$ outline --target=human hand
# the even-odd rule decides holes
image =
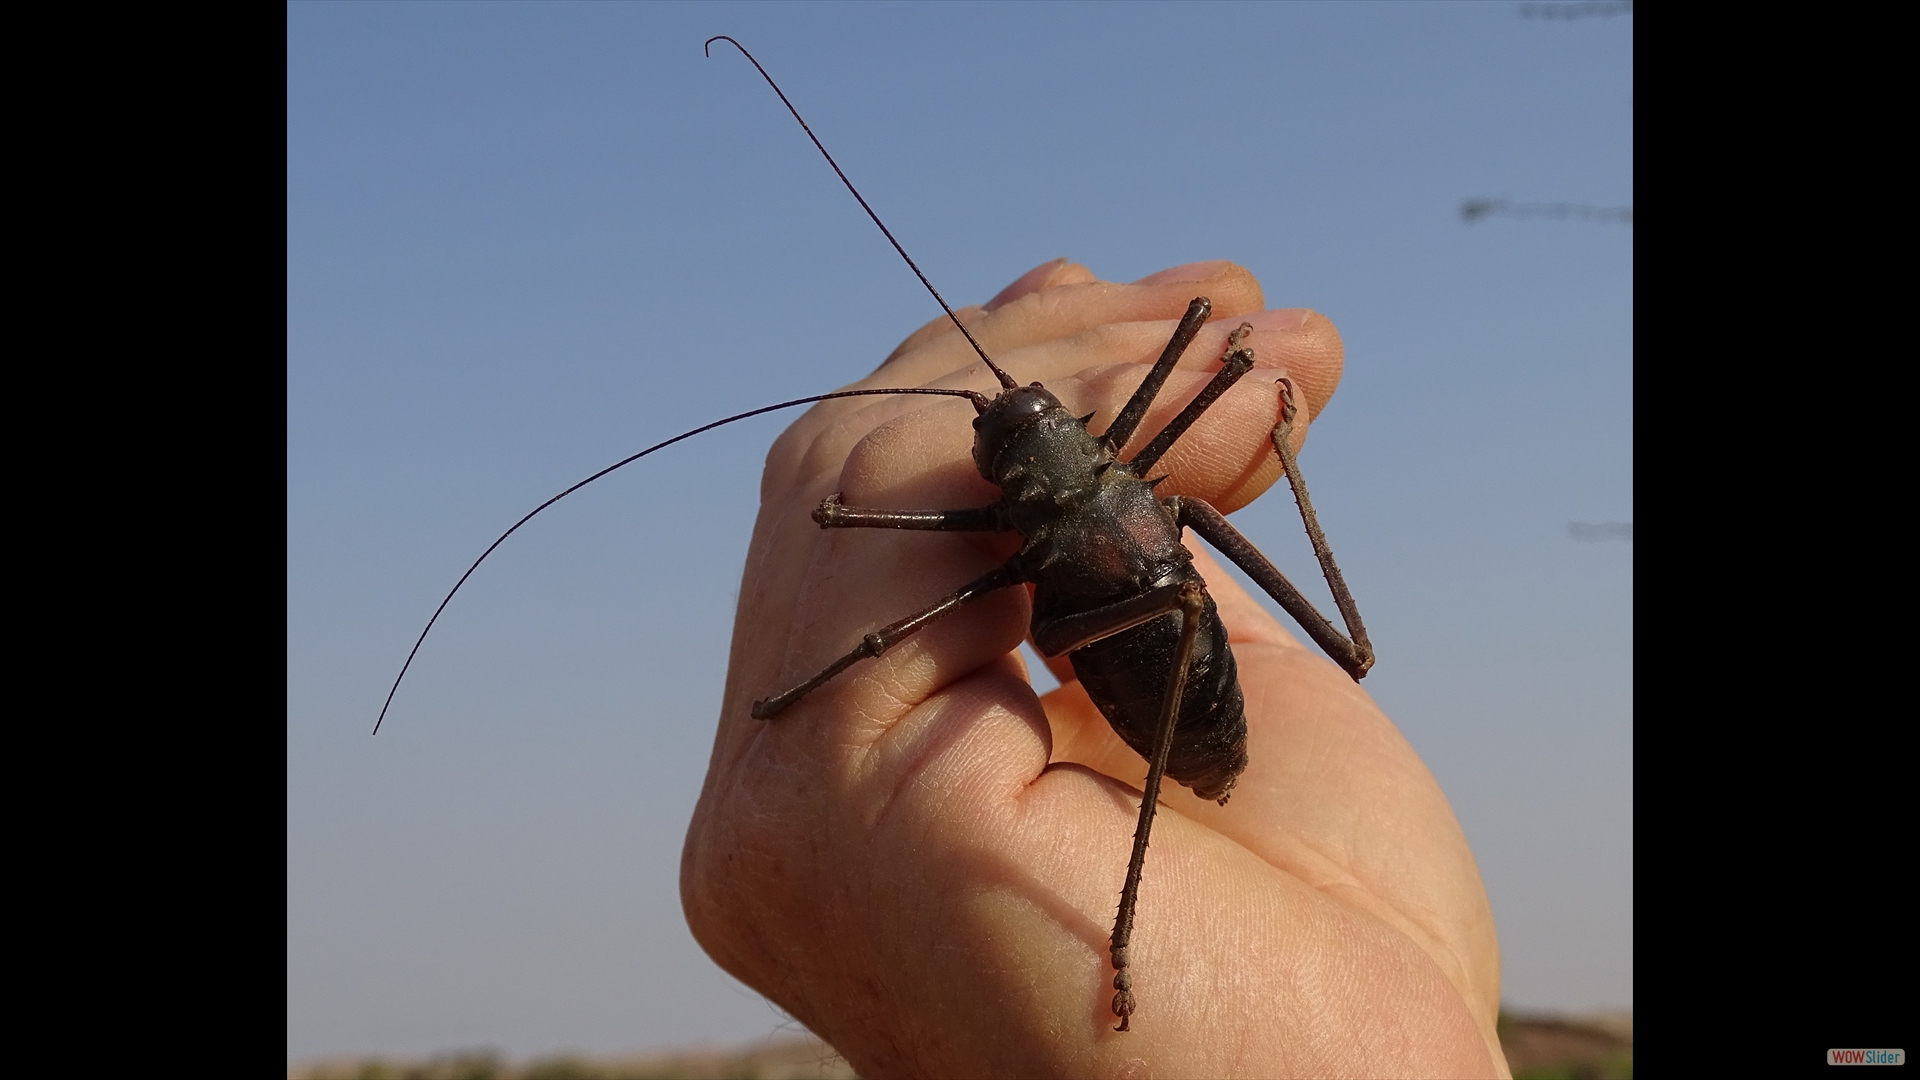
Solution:
[[[800,683],[875,629],[919,609],[1005,561],[1019,546],[1015,535],[817,528],[810,511],[837,490],[849,505],[914,510],[984,506],[1000,495],[971,464],[972,409],[959,400],[906,396],[826,401],[801,418],[772,447],[739,601],[725,700],[712,760],[682,859],[682,901],[695,936],[716,961],[832,1043],[864,1075],[1418,1075],[1506,1075],[1494,1030],[1500,989],[1492,918],[1467,844],[1432,776],[1370,698],[1331,662],[1298,642],[1191,544],[1229,634],[1245,692],[1251,762],[1225,808],[1168,784],[1146,861],[1131,952],[1136,1011],[1128,1034],[1114,1033],[1107,946],[1147,765],[1110,730],[1062,659],[1050,665],[1064,685],[1037,699],[1015,648],[1028,631],[1029,591],[1009,588],[968,605],[876,659],[860,662],[768,722],[749,718],[751,702]],[[1194,296],[1211,297],[1214,311],[1130,445],[1150,439],[1218,368],[1229,329],[1251,321],[1256,367],[1162,458],[1160,494],[1200,496],[1227,513],[1259,496],[1281,473],[1267,436],[1279,414],[1277,376],[1287,374],[1304,404],[1296,445],[1340,378],[1340,339],[1325,317],[1296,309],[1266,313],[1258,282],[1231,263],[1194,264],[1122,286],[1061,260],[1026,275],[988,305],[959,313],[996,362],[1022,384],[1038,380],[1099,432],[1126,401]],[[985,368],[944,316],[917,331],[857,388],[935,386],[997,391]]]

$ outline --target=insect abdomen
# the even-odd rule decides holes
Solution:
[[[1165,773],[1202,797],[1223,801],[1247,764],[1247,730],[1237,668],[1213,600],[1207,599]],[[1085,646],[1069,654],[1072,665],[1088,695],[1123,740],[1151,762],[1162,702],[1168,688],[1179,637],[1179,618],[1161,617]]]

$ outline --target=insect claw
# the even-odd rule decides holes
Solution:
[[[838,519],[838,511],[841,505],[841,494],[837,492],[825,498],[812,514],[812,519],[824,530],[831,528]]]
[[[1281,426],[1290,427],[1295,417],[1297,410],[1292,382],[1289,378],[1283,376],[1275,384],[1281,388],[1282,396],[1282,415]]]

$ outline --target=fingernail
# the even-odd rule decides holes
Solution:
[[[1163,285],[1205,280],[1212,277],[1229,264],[1228,260],[1213,260],[1192,263],[1163,270],[1132,283],[1138,285]]]
[[[1298,308],[1263,311],[1247,316],[1240,320],[1251,325],[1255,331],[1299,330],[1313,314],[1312,309]]]
[[[1001,291],[984,306],[985,310],[992,311],[1023,296],[1039,291],[1062,269],[1068,265],[1069,259],[1061,257],[1041,265],[1029,271]]]

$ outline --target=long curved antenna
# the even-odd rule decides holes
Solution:
[[[482,562],[510,536],[535,516],[573,492],[643,457],[678,442],[720,426],[769,412],[809,403],[848,397],[902,394],[923,394],[965,397],[971,400],[977,411],[984,412],[989,403],[985,396],[974,391],[923,388],[919,389],[868,389],[837,392],[801,398],[749,411],[707,424],[654,445],[613,464],[572,485],[544,502],[524,516],[489,545],[460,578],[439,605],[421,633],[388,694],[372,733],[377,734],[399,686],[430,630],[453,597]]]
[[[983,348],[957,317],[950,307],[860,194],[780,88],[750,52],[729,36],[719,35],[707,40],[702,49],[709,58],[712,41],[724,40],[735,46],[755,67],[776,93],[863,209],[873,221],[994,374],[1004,389],[1016,389],[1018,384],[994,363]]]

